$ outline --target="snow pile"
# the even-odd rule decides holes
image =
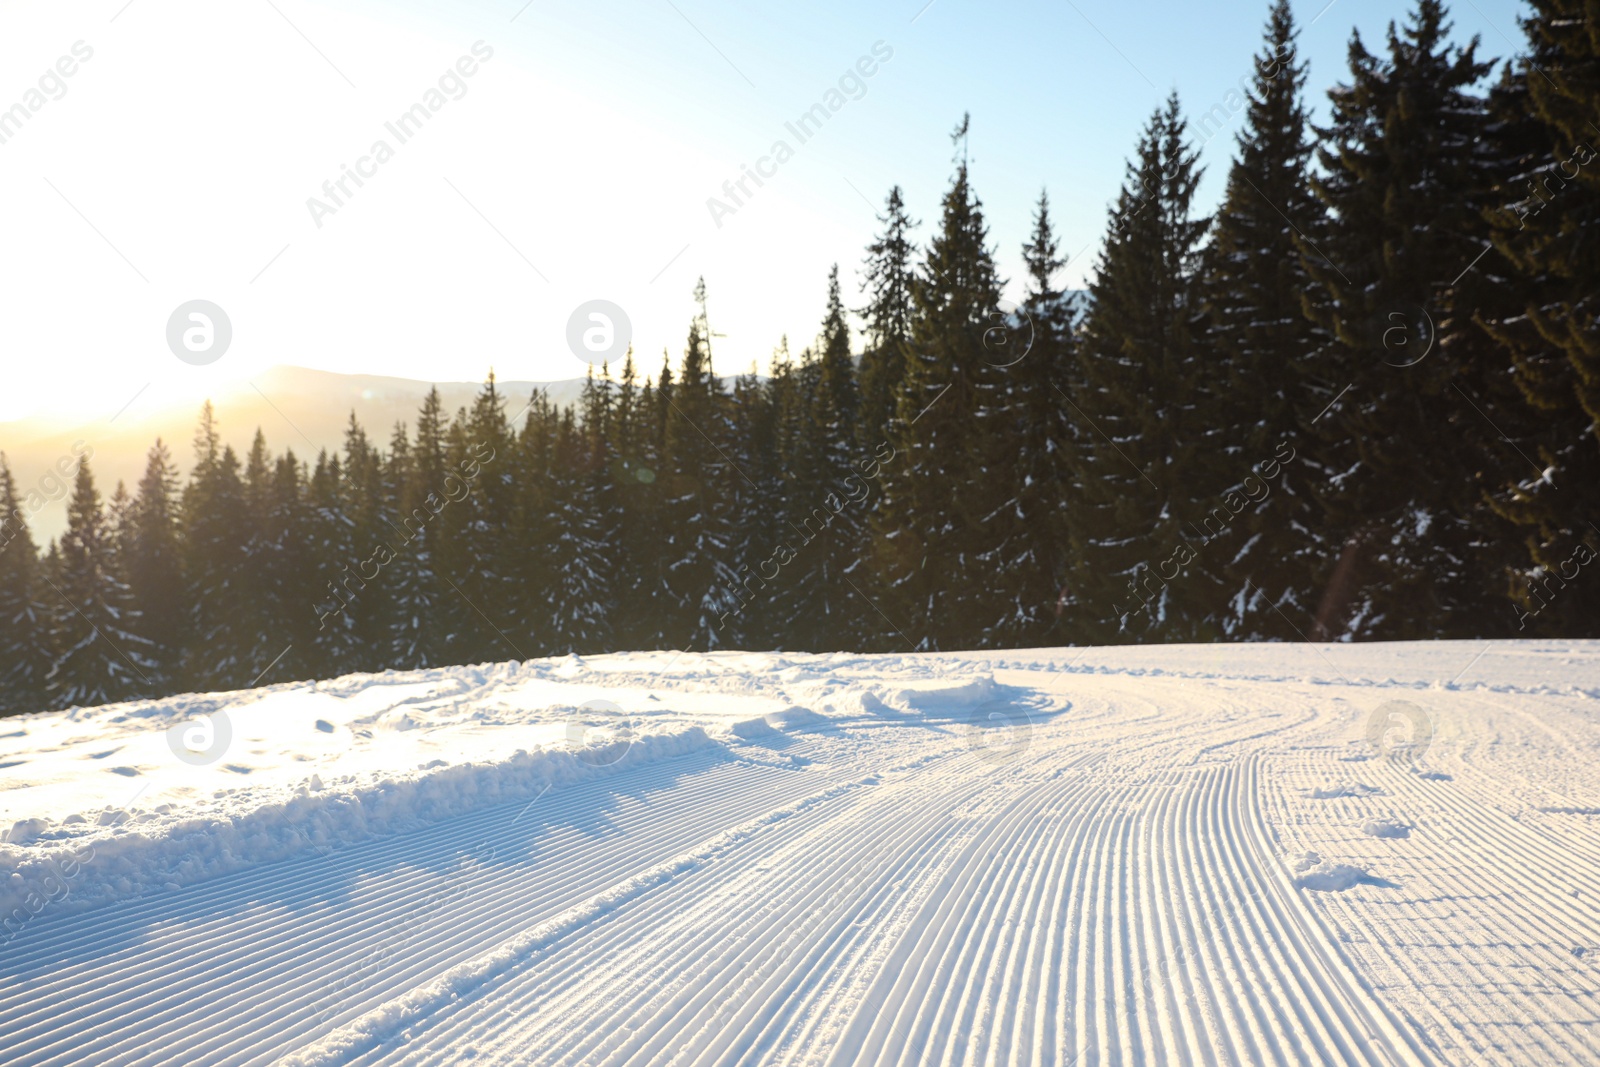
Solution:
[[[1358,783],[1354,783],[1315,788],[1307,794],[1311,799],[1331,799],[1347,797],[1363,797],[1383,795],[1384,791],[1380,788]]]
[[[1294,884],[1303,889],[1326,892],[1341,892],[1366,880],[1368,876],[1364,869],[1346,864],[1337,864],[1323,859],[1315,852],[1308,851],[1296,862]]]
[[[1014,694],[1013,690],[996,682],[992,674],[987,674],[959,684],[899,689],[885,702],[903,711],[930,716],[952,716],[962,714],[984,705],[1009,701]]]
[[[806,708],[792,706],[760,717],[735,722],[728,729],[737,738],[751,740],[776,736],[788,731],[815,729],[828,724],[829,718]]]
[[[1364,833],[1370,836],[1381,838],[1408,838],[1412,826],[1392,819],[1375,819],[1366,821],[1361,828]]]

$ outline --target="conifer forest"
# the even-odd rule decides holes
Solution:
[[[67,532],[44,544],[27,523],[26,488],[0,461],[0,711],[17,713],[296,679],[615,650],[923,651],[1114,643],[1600,636],[1600,251],[1600,25],[1585,0],[1533,0],[1520,56],[1502,60],[1453,34],[1442,2],[1416,0],[1383,41],[1352,38],[1346,69],[1314,122],[1288,3],[1270,7],[1216,214],[1196,212],[1197,137],[1217,116],[1183,114],[1175,94],[1136,132],[1086,293],[1057,288],[1065,260],[1046,191],[1039,195],[1025,249],[1025,297],[1010,303],[959,136],[943,200],[917,206],[889,188],[864,257],[864,290],[819,276],[814,339],[777,339],[769,373],[729,377],[715,359],[716,287],[701,281],[681,351],[594,369],[576,406],[502,392],[491,374],[470,409],[448,411],[434,393],[407,425],[349,427],[340,451],[304,456],[257,436],[245,455],[225,446],[209,405],[189,442],[154,441],[137,485],[97,483],[92,458],[73,465]]]

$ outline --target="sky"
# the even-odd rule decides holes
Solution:
[[[954,166],[950,130],[970,111],[969,159],[1010,296],[1019,296],[1033,203],[1047,189],[1067,265],[1057,283],[1083,287],[1139,128],[1173,89],[1191,117],[1221,103],[1250,73],[1269,5],[1263,0],[1198,4],[1084,0],[823,0],[795,5],[709,0],[113,0],[11,0],[0,11],[0,114],[18,104],[24,116],[0,125],[0,193],[9,210],[0,261],[1,422],[44,413],[85,421],[215,391],[277,364],[440,381],[567,379],[589,370],[568,336],[605,323],[585,317],[591,300],[621,308],[643,373],[681,355],[697,277],[705,276],[719,373],[763,369],[783,335],[796,354],[816,336],[830,264],[839,263],[847,304],[861,304],[857,271],[889,187],[899,183],[926,239]],[[1352,26],[1375,48],[1410,5],[1376,0],[1295,3],[1314,107],[1343,75]],[[1467,0],[1452,7],[1456,38],[1482,37],[1480,55],[1506,58],[1522,46],[1519,0]],[[1241,112],[1204,144],[1200,210],[1218,199]],[[815,105],[843,101],[804,141],[788,127]]]

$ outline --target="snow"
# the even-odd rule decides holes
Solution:
[[[1364,869],[1351,865],[1324,860],[1316,852],[1307,852],[1294,865],[1295,876],[1294,884],[1302,888],[1322,892],[1341,892],[1367,880],[1368,875]]]
[[[909,655],[621,654],[370,675],[42,714],[0,721],[0,1041],[6,1064],[907,1063],[1591,1063],[1600,1058],[1592,1005],[1600,991],[1600,642],[1163,646]],[[1384,739],[1397,705],[1429,730],[1403,747]]]

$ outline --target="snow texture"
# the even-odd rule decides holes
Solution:
[[[617,654],[361,676],[26,716],[0,725],[0,1046],[6,1066],[128,1063],[333,1065],[1115,1063],[1583,1064],[1600,1061],[1593,1011],[1600,946],[1600,643],[1543,641],[1478,644],[1173,646],[906,655]],[[1395,699],[1421,706],[1438,729],[1427,749],[1401,761],[1370,750],[1368,720]],[[227,739],[197,762],[181,737]]]

